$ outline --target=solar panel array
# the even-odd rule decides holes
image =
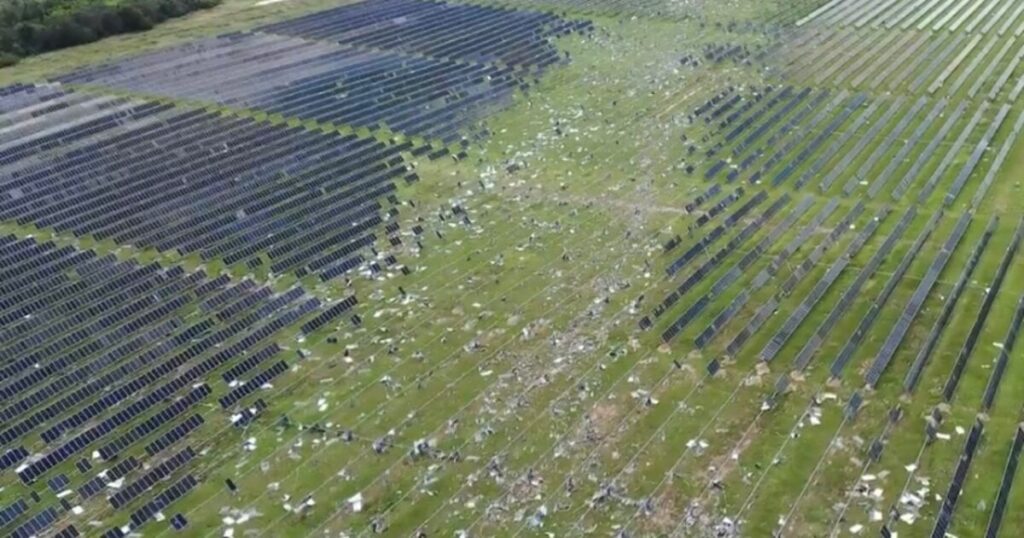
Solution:
[[[371,139],[294,127],[141,100],[93,95],[44,86],[25,88],[3,99],[19,101],[0,118],[6,129],[0,136],[0,217],[72,234],[184,254],[199,253],[205,260],[221,259],[230,264],[246,261],[253,267],[267,262],[272,273],[318,274],[326,281],[362,263],[364,251],[386,232],[397,237],[397,207],[386,208],[399,180],[414,181],[415,177],[401,156],[412,144],[387,144]]]
[[[263,346],[320,309],[320,302],[297,287],[278,295],[256,284],[153,264],[143,265],[47,242],[0,236],[0,314],[6,321],[0,334],[0,355],[4,356],[0,386],[0,444],[6,463],[26,485],[43,480],[61,503],[35,511],[22,499],[0,509],[0,527],[18,521],[10,535],[25,537],[51,531],[63,513],[125,479],[128,483],[109,498],[113,508],[131,510],[129,530],[136,529],[197,484],[186,472],[197,453],[187,445],[168,456],[170,446],[184,444],[189,435],[203,425],[212,408],[204,405],[219,397],[228,413],[247,403],[266,381],[265,374],[236,373],[234,384],[221,379],[219,374],[262,352]],[[143,502],[142,492],[160,488],[161,493]],[[275,374],[287,369],[286,363],[278,361]],[[78,474],[64,471],[73,460]],[[59,531],[73,537],[77,531],[69,527]]]
[[[388,49],[431,57],[487,64],[492,63],[530,70],[542,69],[558,62],[560,55],[549,40],[587,27],[589,23],[567,21],[543,12],[418,0],[382,0],[344,6],[257,28],[258,32],[274,33],[375,49]]]
[[[892,2],[878,0],[865,2],[829,2],[800,21],[799,46],[786,52],[795,54],[785,67],[786,75],[822,84],[843,84],[862,89],[906,89],[935,96],[957,94],[963,90],[969,98],[1014,102],[1024,89],[1024,81],[1017,69],[1022,58],[1017,40],[1024,32],[1024,9],[1014,2],[1001,0],[983,0],[975,2]],[[814,64],[827,65],[829,69],[813,69]]]
[[[885,18],[874,19],[892,2],[869,0],[847,4],[831,2],[801,22],[802,29],[783,40],[787,57],[773,57],[774,48],[758,55],[787,79],[817,84],[805,86],[782,85],[738,91],[730,85],[695,109],[688,119],[703,118],[712,129],[705,139],[704,179],[731,182],[743,175],[753,185],[771,177],[773,186],[781,185],[806,163],[812,163],[794,184],[800,189],[816,178],[820,192],[827,195],[841,177],[842,196],[854,199],[876,199],[886,192],[896,201],[917,185],[915,204],[924,204],[948,175],[954,176],[944,195],[944,206],[953,206],[969,179],[975,177],[986,151],[992,147],[1010,112],[1007,104],[992,110],[987,104],[962,101],[952,108],[946,93],[934,91],[943,84],[924,90],[931,74],[942,72],[942,81],[955,74],[976,72],[962,63],[974,46],[955,34],[958,29],[1003,36],[1011,24],[966,20],[949,26],[952,38],[937,40],[927,64],[903,64],[902,53],[920,63],[921,58],[892,47],[898,36],[879,38],[859,29],[870,21],[873,28],[892,28]],[[875,384],[932,287],[957,241],[945,247],[908,307],[909,313],[896,326],[867,376],[869,385]],[[667,253],[689,243],[686,252],[667,263],[666,274],[671,280],[699,256],[711,256],[707,246],[729,236],[725,221],[697,240],[685,241],[678,236],[664,245]],[[705,346],[728,320],[745,305],[750,293],[762,286],[770,274],[757,275],[695,340],[699,347]],[[762,305],[726,349],[733,353],[774,311],[781,301],[772,299]],[[713,293],[684,300],[688,307],[662,335],[667,343],[714,297]],[[1013,62],[1004,71],[999,57],[977,62],[990,68],[977,71],[976,85],[1004,86],[1009,74],[996,81],[999,72],[1013,74]],[[1015,127],[969,205],[978,207],[1020,129]],[[660,316],[674,306],[689,287],[686,280],[639,323],[642,329],[652,328]],[[743,196],[738,190],[699,215],[698,225],[712,224],[717,213]],[[858,346],[863,330],[857,330],[832,365],[837,376]],[[886,80],[889,88],[905,88],[917,97],[881,95],[879,86],[863,82]],[[861,323],[864,332],[871,326],[889,295],[883,293]],[[837,86],[840,80],[852,80],[852,87],[865,90],[851,95],[845,88],[830,97],[832,90],[814,85]],[[968,140],[977,140],[966,162],[955,161],[962,149],[971,147]],[[958,240],[970,222],[964,215],[953,235]],[[977,13],[979,17],[1003,13],[990,4]],[[901,272],[884,288],[892,293],[902,276]],[[802,270],[783,285],[784,293],[796,283]],[[720,151],[731,151],[730,161],[715,158]],[[877,50],[854,54],[851,44],[866,50],[874,46]],[[930,142],[922,149],[925,133],[934,133]],[[793,330],[806,314],[796,313]],[[989,101],[1004,94],[993,88]],[[912,256],[899,265],[905,270],[913,260]],[[927,165],[932,158],[942,161],[935,167]],[[689,155],[695,155],[695,144],[690,144]],[[808,261],[824,254],[817,250]],[[842,28],[832,32],[831,23]],[[909,170],[902,164],[912,160]]]
[[[950,368],[953,390],[966,368],[965,361],[982,330],[997,321],[985,315],[994,303],[1007,300],[999,288],[1020,235],[1015,233],[991,283],[971,281],[996,231],[996,217],[975,239],[965,240],[979,208],[994,201],[988,196],[1018,139],[1024,116],[1008,121],[1024,86],[1020,70],[1019,29],[1024,27],[1024,9],[1004,0],[942,1],[855,0],[851,2],[829,2],[775,48],[758,56],[777,77],[767,91],[724,89],[693,112],[689,119],[703,118],[711,133],[688,147],[686,172],[719,185],[743,179],[752,184],[812,188],[823,196],[839,196],[851,203],[906,204],[903,216],[883,244],[872,243],[873,256],[795,357],[792,369],[783,371],[761,410],[772,409],[794,389],[790,381],[815,374],[805,371],[830,330],[848,311],[858,309],[864,313],[841,347],[831,346],[829,381],[816,390],[834,391],[847,383],[847,366],[871,353],[858,370],[870,390],[854,392],[836,438],[848,422],[854,422],[861,402],[889,388],[879,388],[896,356],[912,351],[915,356],[901,377],[909,399],[950,325],[951,316],[972,284],[986,289],[980,316],[966,314],[975,327],[966,337],[968,349]],[[695,345],[706,350],[722,332],[735,331],[722,356],[709,361],[708,377],[716,376],[724,365],[744,364],[746,344],[767,327],[774,327],[775,336],[764,344],[760,357],[769,361],[792,347],[786,340],[804,328],[851,261],[848,249],[837,253],[833,263],[820,265],[818,282],[804,282],[808,268],[826,259],[822,249],[806,244],[814,236],[803,233],[790,244],[811,250],[807,265],[794,266],[779,291],[759,306],[747,304],[771,280],[773,264],[754,277],[740,281],[740,289],[695,338]],[[666,258],[669,294],[681,306],[661,305],[641,320],[641,329],[661,329],[664,342],[678,336],[717,296],[705,287],[677,300],[672,294],[687,267],[676,253]],[[854,488],[838,517],[830,515],[831,535],[870,533],[873,502]],[[727,240],[731,234],[710,215],[700,223],[716,234],[676,236],[665,253],[686,251],[695,259],[706,254],[706,243]],[[954,530],[949,526],[970,462],[960,461],[945,503],[936,516],[935,537]],[[995,411],[999,384],[1013,360],[1001,347],[991,367],[981,406],[984,412]],[[890,434],[900,426],[901,404],[895,404],[877,439],[865,447],[864,469],[880,461]],[[877,290],[862,300],[865,284],[897,248],[901,255],[894,269],[887,268]],[[855,214],[834,226],[831,244],[854,222],[860,233],[847,248],[858,245],[867,225]],[[881,533],[914,532],[895,505]],[[826,447],[804,490],[822,490],[815,482],[822,464],[837,464],[832,444]],[[745,462],[743,484],[761,485],[756,478],[769,472],[749,468],[756,457]],[[899,22],[926,18],[930,31],[899,29]],[[911,341],[921,318],[929,318],[930,330],[922,343]],[[795,532],[790,515],[778,515],[777,535]],[[954,265],[952,256],[967,249],[948,285],[938,285]],[[711,207],[738,203],[717,194],[700,202]],[[852,525],[845,517],[847,508],[863,511],[863,524]],[[898,236],[912,227],[921,231],[913,242],[899,242]],[[943,436],[936,423],[928,426],[928,444]],[[927,304],[938,295],[942,303],[937,320]],[[1008,327],[1007,338],[1017,333],[1017,308]],[[887,324],[885,314],[894,308],[903,314]],[[806,414],[791,431],[793,439],[806,424]],[[735,460],[748,438],[744,435],[731,457]],[[666,311],[677,321],[656,323]],[[946,221],[942,238],[929,238]],[[899,291],[913,278],[912,294]],[[927,263],[916,276],[911,266]],[[712,119],[709,113],[719,107],[725,109]],[[812,518],[801,515],[798,523],[808,524]],[[739,515],[729,514],[731,520],[744,524]],[[1005,347],[1012,338],[994,344]],[[911,469],[906,484],[914,484]],[[933,203],[939,208],[921,211]]]
[[[667,348],[685,335],[701,350],[716,345],[698,389],[751,356],[755,371],[786,355],[801,335],[811,335],[765,398],[746,399],[771,409],[796,389],[790,381],[818,373],[839,392],[841,429],[868,411],[880,383],[912,345],[909,341],[965,248],[970,254],[902,385],[912,393],[997,229],[995,218],[972,245],[978,209],[1024,123],[1023,114],[1006,137],[1021,57],[996,18],[1018,18],[1010,2],[949,1],[950,11],[919,14],[890,0],[831,2],[806,20],[836,25],[838,32],[814,24],[786,40],[804,56],[771,60],[771,86],[728,86],[694,110],[689,122],[703,118],[708,135],[687,147],[686,173],[709,183],[685,207],[689,237],[673,231],[664,243],[665,295],[639,323]],[[197,257],[329,280],[361,264],[382,231],[393,244],[398,239],[396,181],[417,179],[405,154],[448,154],[377,129],[418,136],[447,145],[479,133],[479,121],[564,58],[551,44],[558,36],[589,30],[589,23],[534,12],[415,0],[385,0],[363,3],[129,58],[58,78],[64,84],[0,88],[0,220]],[[47,502],[16,499],[0,507],[0,525],[17,536],[79,534],[60,517],[88,498],[126,524],[107,528],[104,536],[129,536],[176,507],[166,529],[205,528],[208,516],[174,504],[204,482],[190,436],[217,420],[243,429],[268,409],[269,389],[293,367],[279,333],[303,337],[337,323],[359,303],[353,294],[324,305],[298,287],[278,293],[250,281],[116,260],[80,248],[0,236],[0,466],[47,495]],[[1006,278],[1021,235],[1018,229],[950,375],[954,391]],[[946,532],[981,435],[980,420],[972,430],[935,527],[938,536]],[[1021,298],[993,368],[981,409],[991,411],[1024,315]],[[218,113],[158,101],[105,94],[108,88],[236,108]],[[650,445],[667,451],[679,445],[662,430],[666,420],[623,466],[640,477],[645,467],[632,461]],[[878,462],[903,409],[895,404],[865,463]],[[704,49],[708,61],[751,59],[746,46],[730,44]],[[893,32],[878,36],[865,30],[893,29],[910,17],[949,33]],[[661,482],[646,497],[607,508],[653,514]],[[404,471],[400,499],[381,510],[384,515],[411,495],[434,495]],[[754,469],[736,452],[753,491],[780,461]],[[842,384],[859,352],[876,343],[850,388]],[[353,449],[379,455],[408,429]],[[463,457],[457,452],[429,472],[450,480]],[[636,479],[619,475],[601,487],[603,497],[627,499],[618,485]],[[835,347],[831,369],[807,372],[816,354]],[[841,321],[858,323],[841,348],[829,345]],[[343,487],[376,494],[364,484],[380,459]],[[644,416],[652,421],[688,408],[683,402]],[[943,416],[936,407],[925,431],[933,441]],[[570,514],[599,504],[566,496]],[[373,137],[337,133],[340,125],[369,128]],[[433,439],[413,443],[412,460],[431,450]],[[242,108],[271,112],[276,121],[255,120]],[[646,408],[655,408],[654,392],[635,391]],[[960,194],[986,171],[969,203]],[[812,334],[807,326],[816,313],[829,312]],[[319,121],[320,130],[276,119]],[[367,531],[386,532],[386,523],[373,519]],[[487,469],[505,477],[496,456]],[[632,519],[613,522],[624,536]],[[856,303],[863,316],[844,320]],[[371,381],[392,388],[389,375]],[[818,391],[807,408],[820,407]]]
[[[552,39],[573,32],[589,32],[589,21],[569,21],[544,13],[418,0],[388,0],[353,4],[245,32],[205,39],[57,77],[58,82],[102,86],[263,111],[327,124],[361,126],[420,136],[450,144],[463,138],[467,127],[475,126],[488,113],[507,104],[515,91],[525,89],[547,68],[566,59],[553,46]]]

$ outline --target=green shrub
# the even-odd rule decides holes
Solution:
[[[17,64],[19,60],[19,57],[10,53],[0,52],[0,68],[11,66]]]

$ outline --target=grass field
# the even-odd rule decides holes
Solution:
[[[1024,403],[1024,347],[1002,344],[1024,290],[1023,253],[1013,254],[952,401],[944,402],[942,389],[1021,223],[1023,148],[1016,136],[1024,110],[1016,94],[1019,56],[1012,32],[1023,22],[970,26],[972,16],[1009,18],[1016,8],[1001,1],[651,2],[533,0],[484,4],[545,10],[594,22],[592,33],[561,38],[556,46],[572,60],[549,71],[484,121],[489,136],[473,142],[465,159],[412,157],[421,181],[399,188],[404,245],[390,249],[412,273],[356,271],[328,282],[122,245],[12,222],[0,223],[0,234],[37,238],[147,264],[151,261],[266,283],[281,292],[298,283],[325,302],[356,294],[362,325],[339,323],[306,336],[289,327],[276,338],[294,359],[290,371],[260,393],[270,407],[243,431],[212,405],[201,410],[207,424],[188,441],[200,455],[191,471],[201,481],[196,490],[163,512],[188,517],[187,535],[334,536],[453,536],[876,536],[885,523],[902,536],[930,536],[966,437],[980,411],[985,428],[948,531],[955,536],[984,536]],[[225,0],[222,6],[160,25],[152,31],[31,58],[0,72],[0,83],[39,82],[84,65],[345,4],[333,0],[286,0],[259,6],[250,0]],[[999,219],[911,392],[903,382],[988,226]],[[89,537],[128,521],[99,495],[61,518]],[[391,139],[395,134],[278,116],[211,103],[177,101],[182,105],[298,126]],[[25,486],[9,469],[0,473],[0,508],[34,490],[53,501],[45,485]],[[900,29],[904,7],[917,3],[957,12],[935,17],[924,29]],[[999,536],[1012,536],[1024,517],[1024,487],[1017,475]],[[1005,373],[991,409],[979,407],[1000,349],[1008,353]],[[720,225],[722,231],[671,277],[665,269]],[[743,45],[750,54],[710,61],[706,47]],[[926,443],[926,415],[941,408],[940,436]],[[705,345],[694,343],[725,309],[736,307]],[[970,223],[944,263],[943,251],[965,214]],[[875,384],[864,377],[879,356],[892,358]],[[138,531],[145,537],[177,533],[164,521]],[[693,318],[666,342],[663,331],[691,311]],[[685,207],[715,183],[722,188],[690,212]],[[920,51],[900,58],[902,40],[921,40]],[[714,120],[709,115],[735,94],[742,98]],[[838,7],[802,22],[820,6],[854,6],[831,17]],[[837,372],[830,365],[847,345],[849,361]],[[723,91],[729,96],[700,114],[700,106]],[[907,507],[905,494],[922,490],[920,506]],[[408,229],[426,227],[420,250]],[[28,437],[22,445],[43,452],[44,441]],[[914,516],[911,524],[891,514],[893,506]],[[767,198],[733,218],[762,190]],[[678,300],[656,310],[667,295],[681,288]],[[868,454],[876,438],[885,447],[874,460]],[[86,478],[64,464],[74,486]],[[125,93],[98,85],[78,91]],[[470,225],[452,212],[464,208]]]

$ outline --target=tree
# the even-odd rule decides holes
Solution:
[[[0,52],[3,56],[0,66],[9,65],[19,57],[86,43],[108,36],[129,32],[145,31],[169,18],[179,17],[196,10],[209,8],[218,5],[221,0],[121,0],[116,3],[109,3],[105,0],[0,0]]]

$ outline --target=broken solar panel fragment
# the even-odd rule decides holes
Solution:
[[[178,513],[171,517],[170,522],[171,525],[175,530],[180,531],[185,530],[188,524],[187,520],[182,514]]]

